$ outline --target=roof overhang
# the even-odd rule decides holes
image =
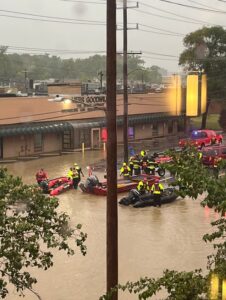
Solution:
[[[61,132],[69,130],[71,131],[74,129],[81,129],[102,127],[106,127],[106,118],[99,118],[101,119],[96,119],[84,121],[79,120],[55,122],[27,123],[22,124],[6,125],[0,126],[0,137],[10,136],[25,135],[40,133],[49,133],[53,132],[54,133]],[[166,120],[183,119],[184,115],[179,116],[175,116],[164,114],[157,113],[155,114],[133,115],[128,116],[128,124],[130,125],[141,124]],[[117,126],[123,126],[123,116],[119,116],[117,119]]]

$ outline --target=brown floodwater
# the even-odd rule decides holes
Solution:
[[[202,241],[202,236],[211,229],[210,222],[216,219],[217,215],[213,211],[200,206],[200,200],[179,199],[173,203],[164,205],[160,208],[151,207],[136,209],[129,207],[118,207],[119,238],[119,282],[124,284],[127,280],[136,281],[142,276],[156,277],[161,275],[164,269],[184,270],[188,271],[201,268],[206,269],[207,256],[212,252],[212,247]],[[85,257],[78,252],[73,256],[69,257],[63,252],[54,251],[54,266],[47,271],[33,269],[32,273],[39,279],[34,290],[40,294],[42,300],[92,300],[97,299],[105,292],[106,280],[106,198],[101,196],[86,195],[79,190],[71,190],[59,195],[60,206],[59,211],[67,212],[71,219],[72,226],[78,223],[83,224],[83,231],[88,233],[87,245],[88,251]],[[34,175],[39,168],[44,167],[50,178],[66,175],[70,166],[75,162],[80,164],[87,176],[86,166],[104,158],[104,153],[100,151],[89,151],[84,154],[77,153],[61,156],[44,158],[26,162],[19,162],[6,165],[11,174],[22,176],[25,183],[35,183]],[[120,293],[119,300],[132,299],[138,299],[135,295]],[[13,288],[7,299],[12,300],[21,299]],[[38,299],[31,293],[26,291],[24,299],[29,300]],[[97,167],[95,174],[102,179],[104,174]],[[119,194],[118,200],[123,196]],[[160,299],[158,296],[152,299]]]

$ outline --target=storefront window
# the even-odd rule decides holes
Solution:
[[[63,149],[72,149],[73,147],[72,131],[64,131],[63,134]]]
[[[134,127],[129,127],[128,130],[128,138],[130,139],[134,139],[135,137],[134,131]]]

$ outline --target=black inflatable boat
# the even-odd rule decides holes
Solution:
[[[123,198],[119,200],[119,204],[124,205],[126,206],[131,205],[136,208],[144,207],[149,206],[154,206],[154,199],[153,194],[149,193],[143,195],[139,195],[139,192],[136,190],[134,189],[130,191],[128,197],[123,197]],[[161,198],[161,204],[169,203],[174,201],[175,199],[176,201],[177,196],[173,188],[165,188],[163,192]]]

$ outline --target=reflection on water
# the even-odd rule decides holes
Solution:
[[[129,207],[119,207],[119,282],[124,283],[128,280],[137,280],[142,276],[156,277],[161,275],[163,270],[167,268],[180,271],[206,267],[206,256],[211,253],[211,246],[202,242],[202,235],[211,230],[210,221],[216,218],[212,210],[200,207],[199,200],[183,199],[170,204],[164,205],[160,208],[151,207],[136,209]],[[69,257],[63,252],[55,252],[54,267],[47,271],[35,270],[33,272],[39,281],[35,288],[44,300],[85,300],[96,299],[105,292],[106,262],[106,197],[87,195],[79,191],[70,190],[59,196],[60,202],[60,211],[66,211],[70,216],[72,224],[82,223],[84,231],[88,233],[88,254],[84,257],[77,252],[73,257]],[[84,156],[79,153],[30,161],[25,163],[21,162],[6,166],[12,174],[21,176],[26,183],[34,183],[34,174],[40,167],[44,167],[51,178],[67,174],[69,167],[75,162],[81,165],[87,175],[86,166],[98,160],[103,158],[103,152],[97,151],[93,152],[86,152]],[[120,293],[119,299],[137,299],[137,296]],[[20,299],[13,290],[7,299],[14,300]],[[26,293],[26,300],[38,299],[30,293]],[[97,176],[103,179],[103,174],[96,172]]]

